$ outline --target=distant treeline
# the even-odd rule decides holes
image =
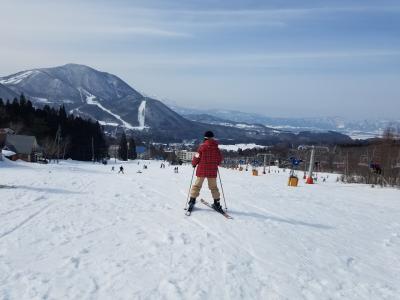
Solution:
[[[103,159],[107,154],[107,147],[105,137],[102,129],[98,122],[83,119],[67,113],[63,105],[58,110],[46,105],[42,108],[34,108],[31,102],[21,95],[19,100],[15,99],[11,102],[7,100],[5,103],[0,97],[0,128],[12,128],[16,134],[31,135],[36,136],[39,144],[43,149],[44,153],[47,158],[54,158],[57,156],[61,158],[87,161],[92,159],[99,160]]]

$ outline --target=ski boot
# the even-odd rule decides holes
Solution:
[[[196,202],[196,198],[191,197],[188,204],[188,207],[187,211],[190,212],[192,211],[194,206]]]
[[[213,209],[217,211],[217,212],[224,213],[224,212],[220,204],[220,199],[214,199],[214,203],[211,205]]]

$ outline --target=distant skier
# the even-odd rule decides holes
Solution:
[[[119,169],[118,175],[120,173],[124,174],[124,169],[122,165],[121,165]]]
[[[195,169],[197,166],[196,174],[197,178],[191,189],[190,193],[190,197],[188,210],[191,211],[195,204],[197,196],[198,197],[204,181],[206,177],[207,179],[209,188],[212,194],[214,201],[213,208],[221,212],[222,212],[222,208],[220,204],[220,195],[216,180],[218,172],[218,167],[222,161],[222,156],[217,143],[214,138],[214,135],[212,131],[207,131],[204,135],[204,142],[200,146],[197,153],[192,160],[192,165]]]
[[[115,169],[114,165],[113,167],[112,165],[111,171],[114,171]]]

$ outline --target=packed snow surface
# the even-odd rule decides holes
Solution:
[[[9,77],[5,79],[4,78],[0,80],[0,83],[3,84],[17,84],[21,82],[24,79],[28,77],[33,74],[37,74],[39,72],[35,70],[29,70],[31,71],[27,71],[14,75],[16,76]]]
[[[173,166],[162,169],[159,161],[124,163],[125,175],[111,170],[111,166],[71,161],[45,165],[4,161],[0,165],[0,299],[345,299],[400,299],[400,191],[395,189],[336,183],[336,176],[330,175],[328,181],[306,186],[301,179],[297,188],[287,186],[288,172],[272,168],[272,173],[256,177],[247,172],[220,169],[229,213],[234,219],[228,220],[199,202],[190,217],[185,216],[183,209],[193,169],[189,166],[179,167],[179,174],[173,173]],[[210,192],[203,189],[201,197],[210,200]]]

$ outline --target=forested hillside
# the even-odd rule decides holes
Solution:
[[[86,120],[66,113],[64,106],[57,109],[45,106],[41,109],[33,107],[32,102],[21,95],[19,100],[15,98],[11,103],[10,101],[4,102],[0,97],[0,128],[10,128],[14,130],[16,134],[33,135],[38,139],[39,145],[43,147],[46,157],[54,157],[57,153],[64,158],[70,158],[78,160],[92,160],[93,156],[97,160],[102,159],[107,153],[107,148],[104,133],[99,123],[91,120]]]

